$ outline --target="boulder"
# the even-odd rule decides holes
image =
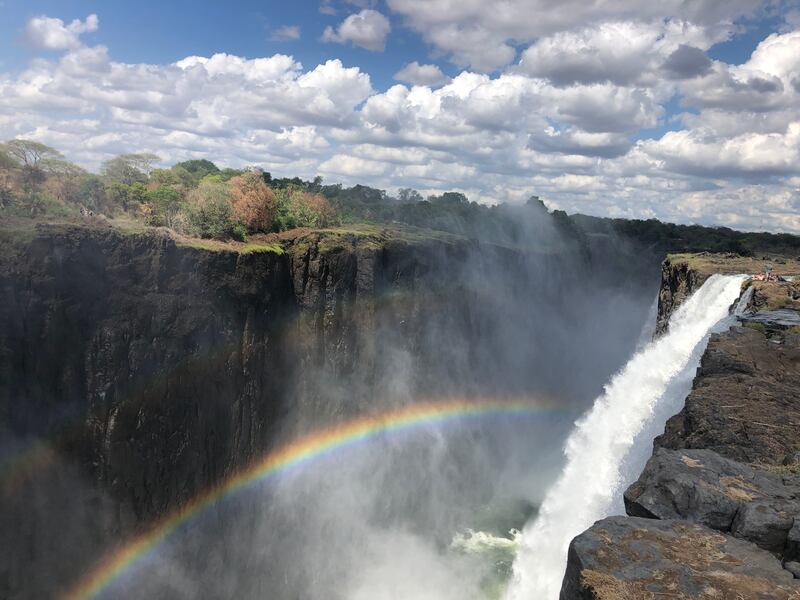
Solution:
[[[561,600],[608,600],[662,598],[702,600],[745,598],[749,600],[795,600],[800,594],[800,583],[774,556],[750,543],[717,532],[699,524],[676,520],[659,520],[629,517],[611,517],[599,521],[572,541],[569,550],[567,567],[560,595]]]
[[[710,450],[684,450],[676,451],[658,448],[648,462],[639,479],[626,490],[624,496],[626,511],[633,516],[661,519],[687,519],[747,540],[779,556],[783,556],[789,544],[789,533],[795,521],[800,522],[800,487],[793,485],[795,479],[787,478],[725,458]]]

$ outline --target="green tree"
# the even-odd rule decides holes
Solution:
[[[3,145],[3,152],[14,161],[18,166],[21,185],[26,194],[33,194],[46,179],[47,175],[42,166],[43,161],[62,158],[61,153],[47,145],[32,140],[14,139],[7,142]]]
[[[208,175],[220,174],[220,169],[211,161],[204,159],[196,159],[180,162],[173,166],[172,170],[180,169],[189,174],[195,186],[201,180]]]
[[[133,153],[118,156],[103,163],[101,170],[102,176],[110,183],[120,183],[126,185],[131,185],[135,183],[146,183],[153,168],[153,163],[161,159],[156,155],[149,153]]]
[[[225,182],[215,181],[211,178],[206,178],[200,182],[197,188],[191,191],[188,196],[187,216],[192,233],[204,238],[225,239],[231,237],[234,232],[231,218],[232,212],[228,186]]]
[[[180,193],[172,187],[163,186],[146,192],[146,202],[152,206],[153,210],[150,218],[152,224],[159,225],[163,225],[172,228],[175,226],[177,217],[184,207],[183,199]]]

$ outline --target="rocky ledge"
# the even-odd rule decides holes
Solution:
[[[797,326],[796,283],[770,284],[757,282],[748,312],[728,331],[711,337],[684,408],[667,422],[665,432],[654,441],[654,451],[639,479],[623,493],[628,517],[604,518],[572,541],[561,595],[561,600],[638,598],[765,599],[800,599],[800,330]],[[661,299],[664,304],[664,318],[713,271],[667,260],[664,266]]]

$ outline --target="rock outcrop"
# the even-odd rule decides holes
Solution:
[[[800,586],[772,555],[754,545],[714,531],[699,524],[677,520],[659,520],[630,517],[610,517],[597,522],[594,526],[574,539],[570,545],[567,568],[560,596],[562,600],[639,600],[665,598],[688,600],[795,600],[800,592]]]
[[[662,263],[661,287],[659,291],[656,328],[656,334],[660,334],[667,330],[669,319],[673,311],[704,283],[708,276],[693,268],[686,262],[674,262],[668,258]]]
[[[684,408],[667,422],[664,433],[654,440],[654,451],[640,477],[623,494],[628,517],[615,517],[600,521],[572,541],[561,596],[562,600],[672,597],[677,598],[800,598],[800,342],[794,325],[799,313],[788,309],[745,313],[731,330],[711,336]],[[700,278],[688,265],[664,264],[661,297],[664,301],[664,320]]]
[[[300,424],[283,422],[300,397],[312,403],[324,373],[345,376],[378,355],[366,346],[379,320],[425,326],[412,318],[442,287],[441,270],[463,260],[469,245],[453,236],[412,240],[390,233],[371,235],[302,233],[282,245],[243,252],[180,245],[166,232],[126,233],[107,227],[40,225],[25,240],[0,239],[0,440],[4,469],[0,488],[0,597],[28,598],[49,597],[109,545],[142,528],[246,465]],[[425,291],[410,297],[400,292],[417,288]],[[359,410],[357,393],[351,410]],[[320,409],[320,421],[331,416]]]

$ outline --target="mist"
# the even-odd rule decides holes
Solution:
[[[282,350],[288,357],[269,447],[273,450],[329,425],[417,403],[457,399],[523,399],[540,401],[551,408],[526,416],[493,415],[426,423],[340,449],[223,498],[177,529],[102,591],[98,598],[323,598],[335,600],[440,600],[500,598],[509,578],[518,543],[516,533],[532,518],[563,465],[563,444],[574,424],[610,378],[652,332],[652,309],[657,290],[659,256],[607,235],[582,246],[558,228],[547,211],[517,206],[519,231],[504,243],[474,239],[468,246],[427,248],[409,261],[416,287],[408,288],[403,265],[374,284],[374,294],[362,297],[330,288],[332,312],[318,317],[290,316],[281,327]],[[98,502],[63,501],[97,491],[76,472],[62,486],[32,485],[15,495],[15,506],[33,501],[45,506],[58,506],[72,522],[117,520],[120,532],[126,519]],[[90,542],[60,527],[37,530],[35,544],[46,545],[57,535],[66,547],[51,554],[34,553],[37,564],[74,565],[76,548],[93,563],[125,538]],[[311,334],[320,327],[320,318],[333,322],[324,341]]]

